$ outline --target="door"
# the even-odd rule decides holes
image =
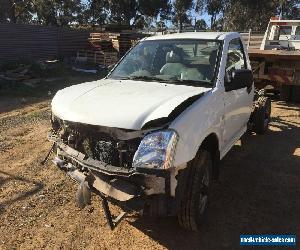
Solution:
[[[224,122],[224,135],[223,133],[224,144],[228,146],[235,142],[240,137],[244,130],[247,125],[250,116],[253,99],[253,89],[247,89],[247,87],[236,90],[229,91],[224,93],[224,103],[225,107]],[[227,79],[229,79],[233,72],[238,69],[248,69],[247,61],[241,40],[238,38],[234,38],[236,39],[231,40],[229,44],[225,72]]]

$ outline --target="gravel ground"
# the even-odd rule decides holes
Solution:
[[[114,231],[110,231],[105,221],[99,199],[94,196],[92,205],[80,211],[75,205],[74,197],[77,185],[52,165],[50,161],[43,167],[40,163],[50,146],[45,137],[49,127],[49,101],[37,102],[29,105],[21,104],[20,100],[4,99],[0,101],[0,245],[0,249],[166,249],[239,249],[239,234],[269,233],[286,234],[292,233],[300,235],[300,105],[289,105],[279,102],[273,102],[272,120],[269,132],[265,136],[249,135],[244,136],[221,162],[220,181],[214,184],[207,222],[199,233],[188,233],[179,228],[174,218],[156,219],[146,219],[133,214],[127,216]],[[111,207],[114,214],[119,212],[118,207]]]

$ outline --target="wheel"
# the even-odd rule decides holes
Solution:
[[[269,98],[264,96],[260,96],[262,97],[259,97],[255,105],[255,108],[253,114],[253,131],[257,133],[258,134],[265,134],[268,129],[269,124],[270,120],[271,112],[271,102]]]
[[[184,171],[188,171],[185,186],[185,195],[181,201],[179,211],[177,216],[180,226],[187,230],[194,231],[198,231],[201,224],[204,220],[208,203],[209,194],[212,181],[212,160],[211,155],[207,150],[200,149],[195,158]]]

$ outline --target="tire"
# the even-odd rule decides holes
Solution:
[[[260,96],[262,97],[259,97],[255,105],[255,108],[253,114],[253,131],[257,133],[258,134],[265,134],[268,129],[269,124],[271,115],[271,102],[269,98],[264,96]]]
[[[212,160],[211,155],[207,150],[200,149],[196,156],[194,160],[190,162],[188,167],[183,171],[188,171],[187,176],[185,180],[185,194],[182,200],[181,199],[179,210],[177,215],[178,221],[180,226],[187,230],[192,231],[198,231],[200,226],[205,218],[209,197],[210,189],[212,181]]]

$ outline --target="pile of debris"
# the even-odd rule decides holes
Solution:
[[[20,81],[29,79],[30,77],[29,73],[30,65],[22,65],[18,67],[17,68],[4,71],[5,72],[0,72],[0,78],[4,80],[11,81]]]
[[[40,85],[43,81],[45,77],[49,78],[48,75],[51,70],[56,70],[57,65],[58,61],[54,60],[55,61],[37,61],[32,63],[24,64],[17,64],[16,66],[12,66],[5,68],[4,66],[0,71],[0,82],[7,82],[11,83],[11,82],[24,84],[31,87],[36,87]]]
[[[21,65],[14,69],[12,69],[6,70],[2,72],[0,72],[0,80],[11,81],[16,82],[20,82],[24,84],[29,86],[34,87],[40,82],[41,82],[41,78],[36,78],[33,73],[32,69],[32,65]]]

